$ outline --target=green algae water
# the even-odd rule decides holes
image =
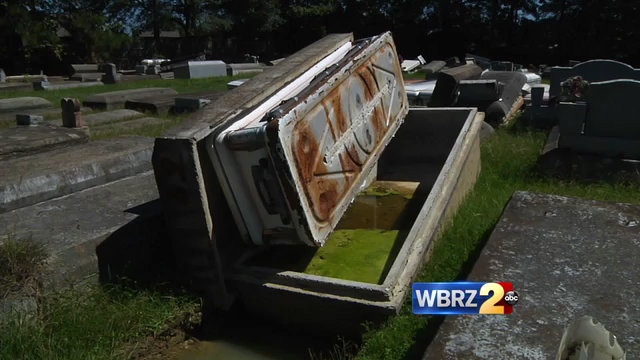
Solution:
[[[419,183],[391,182],[374,182],[371,186],[360,193],[354,200],[324,245],[320,249],[300,246],[274,246],[268,251],[254,258],[251,265],[303,272],[309,274],[377,284],[382,283],[414,220],[415,212],[410,209],[410,204]]]

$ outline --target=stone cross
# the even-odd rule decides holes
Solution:
[[[61,98],[62,118],[63,126],[70,128],[79,128],[85,126],[80,109],[81,105],[79,100],[75,98]]]

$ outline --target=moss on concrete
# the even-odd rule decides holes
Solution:
[[[384,270],[395,242],[399,235],[399,230],[363,229],[343,229],[334,231],[323,247],[318,250],[304,271],[304,273],[371,283],[381,283]]]

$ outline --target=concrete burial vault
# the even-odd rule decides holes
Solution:
[[[364,321],[382,319],[398,310],[437,233],[472,186],[480,169],[479,130],[484,115],[471,108],[409,109],[396,50],[390,32],[355,42],[351,34],[332,34],[314,43],[220,97],[155,142],[153,164],[159,193],[175,255],[184,274],[217,308],[226,309],[237,295],[252,310],[285,322],[313,323],[352,330]],[[413,189],[405,216],[410,222],[395,238],[384,267],[374,281],[349,280],[306,272],[286,262],[268,265],[256,259],[277,253],[331,246],[331,236],[350,205],[362,189],[379,181],[400,182]]]

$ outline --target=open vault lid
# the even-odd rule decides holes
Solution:
[[[395,133],[408,111],[407,99],[402,80],[401,69],[391,34],[387,33],[356,42],[348,42],[321,60],[297,78],[280,89],[250,111],[237,117],[229,125],[215,131],[215,139],[207,147],[234,217],[243,236],[258,245],[267,242],[304,243],[314,246],[321,246],[365,183],[380,154]]]

